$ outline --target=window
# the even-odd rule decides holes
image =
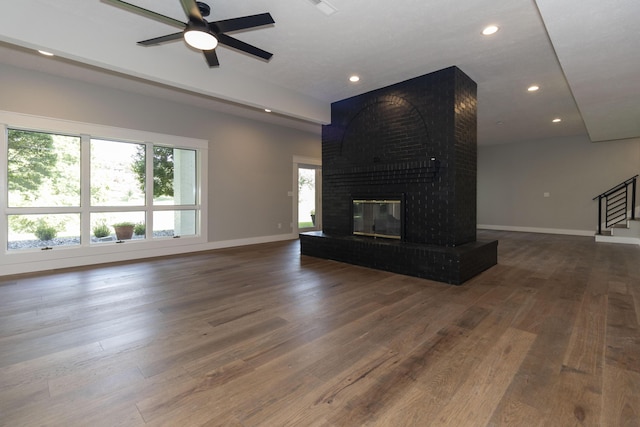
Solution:
[[[3,134],[0,147],[5,154],[6,162],[1,160],[2,176],[0,182],[3,193],[0,197],[3,213],[0,225],[5,230],[0,237],[4,256],[15,256],[39,253],[73,249],[89,252],[94,248],[116,247],[117,243],[168,245],[177,237],[185,237],[201,244],[205,239],[206,224],[203,224],[205,200],[206,168],[202,166],[207,141],[121,129],[18,115],[0,112]],[[131,231],[128,235],[119,232],[127,228]],[[3,258],[0,264],[9,262]]]
[[[143,206],[145,202],[145,185],[146,161],[145,156],[146,148],[145,144],[131,143],[98,139],[91,139],[90,146],[90,190],[92,206]]]
[[[7,181],[9,215],[7,216],[8,232],[7,250],[18,250],[28,248],[47,248],[52,245],[63,246],[80,245],[79,222],[78,210],[80,206],[80,138],[76,136],[12,129],[7,129]]]

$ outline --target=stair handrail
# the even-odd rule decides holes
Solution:
[[[591,200],[598,200],[598,235],[602,234],[602,199],[606,199],[609,196],[618,192],[624,189],[625,193],[624,201],[622,203],[622,210],[619,205],[615,207],[624,212],[624,214],[620,216],[620,219],[612,224],[610,225],[621,222],[627,219],[626,210],[627,212],[627,189],[629,185],[632,185],[631,198],[631,219],[635,219],[636,192],[637,184],[637,179],[640,175],[635,175],[595,197]],[[609,205],[607,205],[607,210],[605,214],[608,220],[609,209]],[[607,227],[609,226],[607,222]]]
[[[604,197],[613,193],[618,190],[627,186],[637,179],[640,175],[636,175],[632,177],[615,186],[608,190],[593,198],[592,200],[595,200]]]

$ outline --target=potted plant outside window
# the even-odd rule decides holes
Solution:
[[[110,229],[103,219],[94,225],[93,230],[94,236],[98,239],[102,239],[106,237],[110,236]]]
[[[135,224],[132,222],[120,222],[112,225],[114,229],[116,234],[117,240],[128,240],[132,238],[134,230]]]
[[[134,227],[134,233],[135,235],[144,236],[146,233],[146,227],[144,223],[136,223]]]

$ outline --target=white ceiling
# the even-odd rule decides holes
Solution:
[[[319,125],[330,122],[330,103],[456,64],[478,84],[478,140],[480,145],[519,142],[588,134],[593,142],[640,137],[640,25],[640,1],[636,0],[400,0],[328,0],[338,11],[329,17],[316,8],[312,0],[207,0],[212,9],[209,21],[270,12],[276,23],[272,26],[230,34],[274,54],[269,63],[224,47],[216,48],[221,67],[209,69],[201,53],[188,48],[182,40],[153,47],[139,47],[135,42],[175,32],[175,28],[96,0],[34,0],[0,3],[0,62],[107,85],[318,132]],[[128,0],[133,4],[186,22],[179,0]],[[479,34],[487,24],[497,24],[501,31],[490,37]],[[53,60],[31,53],[34,48],[49,50],[57,55]],[[351,74],[359,74],[361,81],[353,85],[347,80]],[[526,91],[534,83],[541,89],[533,94]],[[264,106],[272,109],[276,114],[262,113]],[[550,122],[555,117],[563,118],[561,123]]]

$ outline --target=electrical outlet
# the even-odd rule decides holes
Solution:
[[[282,224],[280,223],[277,224],[278,229],[281,229],[282,228]]]

